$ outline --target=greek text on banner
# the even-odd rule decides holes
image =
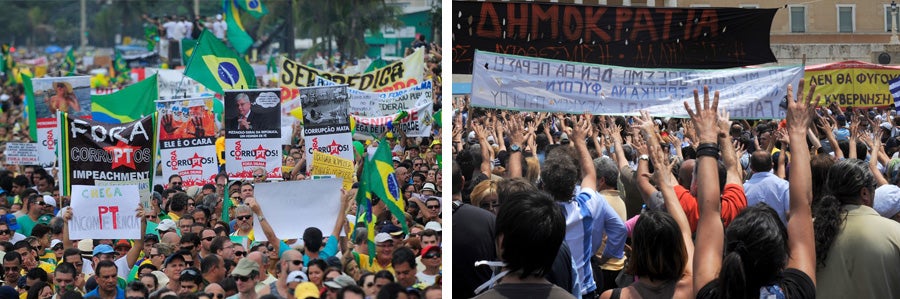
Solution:
[[[822,104],[837,102],[839,106],[858,108],[885,107],[893,105],[894,99],[889,89],[889,81],[900,76],[900,67],[874,64],[858,61],[844,61],[840,62],[819,65],[807,66],[805,70],[805,78],[808,83],[815,82],[817,86],[816,93],[822,95]]]
[[[721,69],[717,70],[673,69],[645,69],[570,62],[477,51],[475,55],[471,100],[472,106],[515,110],[603,114],[636,114],[640,110],[648,110],[652,115],[672,117],[688,117],[682,105],[684,101],[693,101],[693,90],[702,90],[705,85],[712,91],[719,91],[722,101],[719,107],[728,109],[732,118],[767,119],[783,118],[784,112],[778,105],[786,94],[785,88],[789,83],[796,86],[803,75],[803,68],[799,66]]]

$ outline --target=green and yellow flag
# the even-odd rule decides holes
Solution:
[[[254,18],[258,19],[267,14],[268,14],[268,9],[263,4],[261,0],[235,0],[236,4],[242,9],[250,14]]]
[[[391,213],[402,225],[403,232],[408,234],[408,229],[405,218],[405,204],[400,187],[395,175],[389,143],[382,137],[379,142],[378,148],[370,161],[365,162],[372,167],[365,167],[363,175],[368,184],[368,188],[372,194],[383,200]]]
[[[240,13],[236,4],[234,3],[238,0],[224,0],[223,3],[225,14],[225,20],[227,25],[226,36],[228,40],[234,48],[240,55],[244,55],[253,44],[253,40],[244,28],[240,19]]]
[[[67,53],[64,64],[64,68],[66,73],[65,75],[68,76],[72,76],[76,75],[76,59],[74,55],[74,48],[71,48]]]
[[[115,53],[115,58],[113,64],[113,68],[114,72],[112,78],[112,82],[127,82],[130,78],[129,73],[129,69],[126,62],[124,60],[121,55],[121,52],[117,51]]]
[[[375,225],[377,220],[373,214],[372,209],[372,200],[368,184],[365,180],[360,180],[356,199],[357,204],[356,227],[363,224],[367,229],[367,240],[368,256],[373,257],[376,255],[376,251],[375,234],[376,236]],[[366,158],[363,158],[367,160],[363,167],[365,172],[371,165]],[[351,235],[351,239],[356,239],[356,230],[354,229]],[[370,265],[374,258],[370,258]]]
[[[93,120],[108,123],[126,123],[134,121],[151,114],[156,110],[155,101],[159,98],[158,91],[157,75],[156,74],[144,80],[128,86],[121,90],[111,94],[105,95],[95,95],[91,97],[91,111]]]
[[[246,61],[216,38],[210,31],[204,30],[201,34],[190,60],[184,71],[185,75],[192,78],[211,90],[221,93],[225,90],[244,89],[251,89],[256,87],[255,75],[253,69]]]
[[[190,58],[193,54],[194,48],[196,47],[197,41],[193,39],[187,38],[185,38],[181,40],[181,44],[182,60],[185,61],[189,61]]]

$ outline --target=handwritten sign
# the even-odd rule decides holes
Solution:
[[[343,188],[349,191],[353,183],[353,171],[354,173],[353,161],[343,158],[319,152],[314,150],[311,175],[334,175],[340,178],[343,178]]]
[[[418,85],[424,78],[424,49],[420,48],[408,56],[384,67],[362,74],[349,75],[337,73],[332,73],[307,66],[289,59],[283,59],[279,73],[279,83],[281,87],[301,87],[314,86],[316,77],[324,77],[339,84],[346,84],[352,88],[369,91],[388,91],[402,89]]]
[[[614,115],[637,114],[639,110],[647,110],[653,115],[669,117],[688,117],[682,105],[684,101],[693,101],[693,90],[709,86],[710,91],[719,91],[722,101],[718,107],[728,109],[732,118],[767,119],[784,118],[784,111],[778,105],[786,94],[786,86],[790,83],[796,86],[803,75],[803,68],[799,66],[721,69],[717,70],[669,69],[644,69],[571,62],[492,53],[479,51],[475,55],[475,68],[472,81],[472,106],[515,110],[577,113],[609,114]]]
[[[72,199],[73,219],[69,221],[69,234],[71,239],[136,239],[141,237],[141,219],[136,216],[136,210],[139,204],[139,193],[137,185],[96,186],[80,185],[72,185]]]
[[[7,143],[4,153],[6,159],[4,163],[11,165],[34,165],[38,164],[38,148],[37,143]]]

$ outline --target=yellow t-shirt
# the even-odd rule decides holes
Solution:
[[[373,273],[383,270],[387,270],[395,275],[394,269],[390,263],[386,266],[382,266],[375,260],[370,262],[370,256],[363,254],[358,254],[354,253],[355,257],[357,258],[357,262],[361,270],[367,271]]]

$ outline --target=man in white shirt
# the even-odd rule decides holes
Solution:
[[[774,209],[783,223],[787,224],[787,220],[786,215],[790,208],[789,183],[783,179],[770,172],[773,164],[771,155],[766,150],[759,150],[752,153],[750,157],[750,168],[754,173],[743,185],[747,201],[747,206],[751,206],[759,203],[763,203]]]
[[[227,28],[227,24],[224,21],[221,14],[217,14],[216,17],[216,21],[213,23],[212,30],[215,36],[219,39],[224,41],[226,38],[225,36]]]

